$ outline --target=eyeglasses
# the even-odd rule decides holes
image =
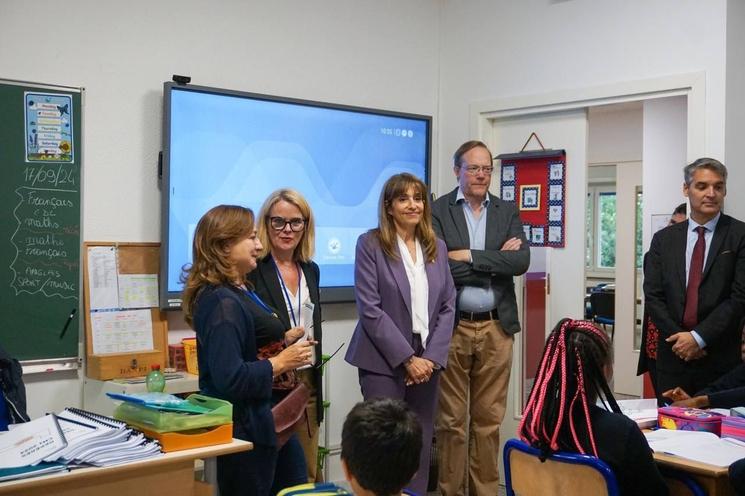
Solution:
[[[296,232],[303,231],[306,220],[302,218],[298,218],[286,219],[282,217],[270,217],[270,226],[275,230],[280,231],[285,229],[285,226],[289,225],[292,232]]]
[[[483,166],[469,165],[464,168],[467,174],[474,176],[481,172],[487,175],[491,175],[494,169],[494,166]]]

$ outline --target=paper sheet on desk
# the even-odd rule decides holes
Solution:
[[[714,434],[709,432],[658,429],[644,434],[651,448],[656,452],[671,454],[695,461],[722,467],[727,467],[735,461],[745,458],[745,444],[732,438],[720,438]]]
[[[658,416],[657,405],[656,399],[633,399],[631,400],[621,400],[617,402],[623,414],[635,421],[640,428],[652,427],[656,425]]]

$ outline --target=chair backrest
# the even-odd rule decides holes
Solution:
[[[599,318],[614,319],[615,317],[615,292],[599,291],[590,293],[590,303],[595,317]]]
[[[505,470],[506,496],[530,496],[558,494],[582,494],[618,496],[619,492],[617,481],[610,467],[604,462],[592,456],[561,452],[553,454],[544,461],[540,461],[541,451],[518,439],[510,439],[505,444],[503,456]]]

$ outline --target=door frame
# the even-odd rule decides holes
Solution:
[[[523,117],[538,114],[549,114],[561,111],[582,109],[597,106],[678,96],[685,96],[687,100],[687,138],[686,151],[688,160],[705,155],[706,145],[706,72],[689,73],[582,88],[567,89],[543,94],[525,95],[486,100],[471,103],[469,107],[469,135],[478,137],[493,147],[495,143],[495,131],[500,124],[500,120],[511,117]],[[515,337],[515,345],[520,352],[513,353],[513,360],[508,397],[508,408],[505,423],[513,425],[521,418],[520,392],[522,376],[522,337],[519,332]],[[584,295],[578,294],[571,308],[553,309],[549,281],[547,294],[546,333],[550,331],[550,324],[561,311],[562,316],[568,313],[584,315]],[[516,278],[516,294],[521,296],[518,300],[519,312],[523,315],[524,284],[522,278]],[[577,277],[584,278],[584,260],[582,270],[577,272]],[[551,260],[548,256],[548,277],[550,282]],[[512,436],[502,436],[502,441]]]

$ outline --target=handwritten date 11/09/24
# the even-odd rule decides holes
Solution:
[[[75,167],[70,164],[63,164],[53,165],[41,164],[33,166],[26,166],[24,173],[24,180],[25,184],[32,187],[39,186],[75,186],[77,172]]]

